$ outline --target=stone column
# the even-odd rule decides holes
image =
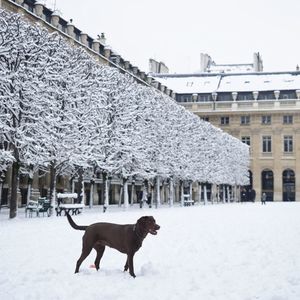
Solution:
[[[261,138],[261,132],[259,128],[255,128],[251,130],[251,157],[254,157],[260,159],[262,151]],[[258,202],[261,198],[261,188],[262,190],[261,181],[261,171],[260,164],[255,163],[254,165],[252,161],[251,162],[250,168],[252,172],[253,182],[253,188],[256,192],[256,199]]]
[[[295,176],[295,199],[296,201],[300,201],[300,163],[300,153],[299,149],[298,152],[296,146],[297,141],[300,141],[300,130],[299,128],[294,130],[294,152],[296,157],[295,158],[295,162],[299,162],[295,164],[295,170],[294,168]],[[299,148],[299,145],[298,146]]]
[[[274,190],[273,199],[275,201],[282,201],[282,196],[283,198],[282,191],[282,159],[281,159],[283,152],[283,147],[282,142],[283,144],[282,135],[282,129],[275,129],[276,130],[273,130],[272,139],[272,143],[273,165],[273,192]],[[276,122],[271,122],[274,123]]]

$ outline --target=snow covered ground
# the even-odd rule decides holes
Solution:
[[[95,257],[95,251],[84,261],[79,274],[74,274],[75,264],[80,254],[82,231],[77,231],[71,228],[65,217],[41,218],[25,218],[21,210],[17,219],[9,220],[7,212],[3,208],[0,214],[0,299],[9,300],[61,299],[66,300],[120,299],[124,300],[147,299],[152,300],[195,299],[250,300],[254,299],[273,300],[300,299],[300,203],[268,203],[264,207],[259,203],[243,203],[154,209],[131,208],[127,213],[116,207],[103,215],[100,208],[86,209],[84,214],[73,217],[78,224],[89,224],[99,221],[106,221],[120,223],[134,223],[141,215],[153,215],[162,228],[156,236],[148,235],[142,247],[135,256],[134,264],[137,277],[133,279],[129,274],[122,272],[126,256],[112,249],[106,248],[102,261],[102,269],[98,272],[90,267]]]

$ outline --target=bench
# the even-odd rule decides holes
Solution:
[[[65,216],[66,214],[66,212],[73,215],[77,215],[81,213],[84,207],[84,205],[82,204],[61,204],[55,208],[57,217],[62,215],[62,213],[63,211]]]
[[[30,200],[26,206],[25,209],[25,216],[26,218],[28,214],[29,217],[32,217],[33,212],[35,212],[37,216],[38,215],[37,213],[39,206],[39,205],[38,201],[36,201]]]
[[[189,206],[194,205],[194,200],[184,200],[184,206]]]
[[[45,198],[39,198],[38,201],[30,200],[26,206],[25,209],[25,217],[32,217],[34,212],[38,218],[42,212],[44,218],[45,213],[48,217],[51,215],[51,210],[52,206],[51,205],[50,200],[49,200]]]
[[[185,206],[189,206],[194,205],[194,200],[191,199],[191,195],[189,194],[184,194],[183,197],[183,205]]]

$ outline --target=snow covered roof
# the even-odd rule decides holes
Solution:
[[[239,73],[254,72],[254,69],[253,64],[226,64],[228,65],[220,64],[212,64],[208,67],[208,71],[212,73],[235,73]]]
[[[300,89],[300,72],[259,72],[255,73],[215,74],[210,73],[192,74],[152,74],[151,76],[161,83],[179,94],[225,92],[244,92],[261,91],[284,90],[295,90]]]

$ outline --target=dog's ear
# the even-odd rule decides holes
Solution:
[[[142,216],[144,217],[139,218],[137,222],[140,223],[146,223],[148,218],[147,216]]]
[[[138,221],[145,222],[153,221],[155,219],[151,216],[145,216],[141,217]]]

